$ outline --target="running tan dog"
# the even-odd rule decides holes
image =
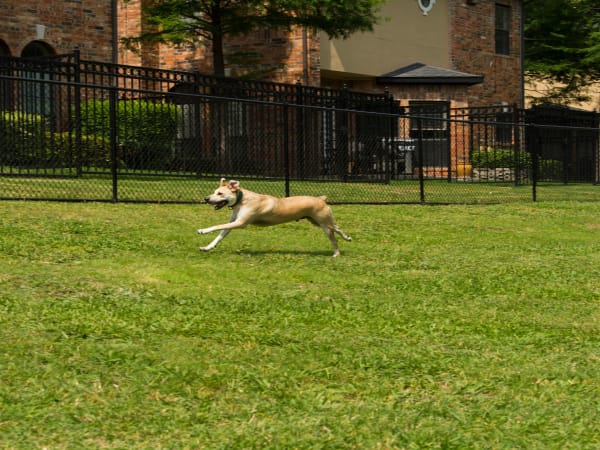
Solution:
[[[249,224],[260,226],[268,226],[280,224],[296,220],[306,219],[323,230],[329,239],[334,249],[334,258],[340,254],[337,241],[334,233],[338,234],[347,241],[352,241],[335,223],[330,207],[325,203],[326,197],[297,196],[293,197],[281,198],[260,194],[240,188],[238,181],[232,180],[228,183],[223,177],[219,187],[213,193],[205,198],[205,202],[214,206],[216,211],[228,205],[233,210],[228,224],[219,225],[197,230],[199,234],[205,234],[216,231],[222,231],[209,245],[200,248],[200,250],[209,251],[216,247],[220,241],[226,237],[232,229],[244,228]]]

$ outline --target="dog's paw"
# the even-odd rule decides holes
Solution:
[[[207,252],[211,250],[213,248],[211,247],[208,246],[204,247],[199,247],[198,250],[203,252]]]
[[[207,234],[206,230],[204,229],[198,229],[197,232],[198,234],[203,235],[203,234]]]

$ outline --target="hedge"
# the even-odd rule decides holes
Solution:
[[[505,168],[516,169],[515,151],[511,149],[488,149],[486,150],[480,150],[473,152],[471,159],[472,167],[480,169],[494,169]],[[555,160],[540,160],[538,166],[538,179],[543,180],[556,180],[562,178],[563,168],[563,162]],[[531,154],[527,152],[518,152],[518,163],[519,169],[528,171],[532,169],[533,165]]]
[[[489,169],[504,168],[515,168],[516,164],[515,155],[515,151],[511,149],[491,149],[487,150],[480,150],[473,152],[471,160],[472,166],[474,168],[485,168]],[[518,163],[519,168],[524,169],[531,167],[531,155],[528,153],[518,153]]]
[[[120,158],[128,168],[137,169],[156,169],[164,167],[169,160],[173,152],[173,144],[177,136],[178,109],[176,105],[140,100],[119,100],[116,107],[117,141],[119,146]],[[110,102],[106,100],[91,100],[80,105],[82,134],[101,136],[108,139],[110,135]]]
[[[0,165],[27,167],[85,167],[102,169],[110,167],[110,104],[108,100],[91,100],[80,104],[80,116],[76,116],[75,107],[71,107],[71,117],[73,125],[80,118],[81,134],[80,148],[76,149],[76,136],[74,131],[66,132],[51,131],[48,119],[42,115],[0,110]],[[173,155],[173,144],[177,136],[178,110],[176,105],[140,100],[118,100],[116,112],[119,165],[134,169],[159,169],[168,164]]]
[[[5,165],[24,166],[31,165],[31,161],[32,155],[43,153],[44,146],[48,124],[47,120],[43,115],[9,111],[0,111],[0,164]]]

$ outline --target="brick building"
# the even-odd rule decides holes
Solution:
[[[384,19],[372,33],[359,33],[346,40],[330,40],[324,34],[298,29],[288,33],[275,30],[261,30],[239,39],[228,40],[225,46],[226,72],[233,76],[247,74],[264,79],[336,87],[344,85],[356,90],[379,92],[387,89],[402,101],[450,101],[457,105],[512,104],[522,105],[523,100],[521,74],[521,0],[390,0],[381,11]],[[145,44],[140,53],[133,53],[119,46],[120,37],[138,35],[143,27],[141,8],[146,0],[114,1],[70,0],[57,1],[33,0],[18,3],[11,0],[0,0],[0,55],[29,56],[69,53],[78,48],[85,59],[164,68],[208,72],[212,71],[210,54],[205,47],[179,48]]]
[[[408,1],[390,1],[383,7],[382,16],[389,18],[377,26],[372,34],[353,35],[346,41],[323,41],[321,47],[321,75],[323,84],[334,86],[347,85],[360,90],[380,90],[386,86],[398,99],[445,100],[473,105],[512,104],[522,105],[522,85],[521,38],[522,0],[412,0]]]

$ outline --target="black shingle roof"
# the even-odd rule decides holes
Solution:
[[[376,78],[377,83],[384,84],[462,84],[469,85],[483,83],[483,76],[470,74],[449,69],[441,68],[420,63],[415,63],[382,75]]]

